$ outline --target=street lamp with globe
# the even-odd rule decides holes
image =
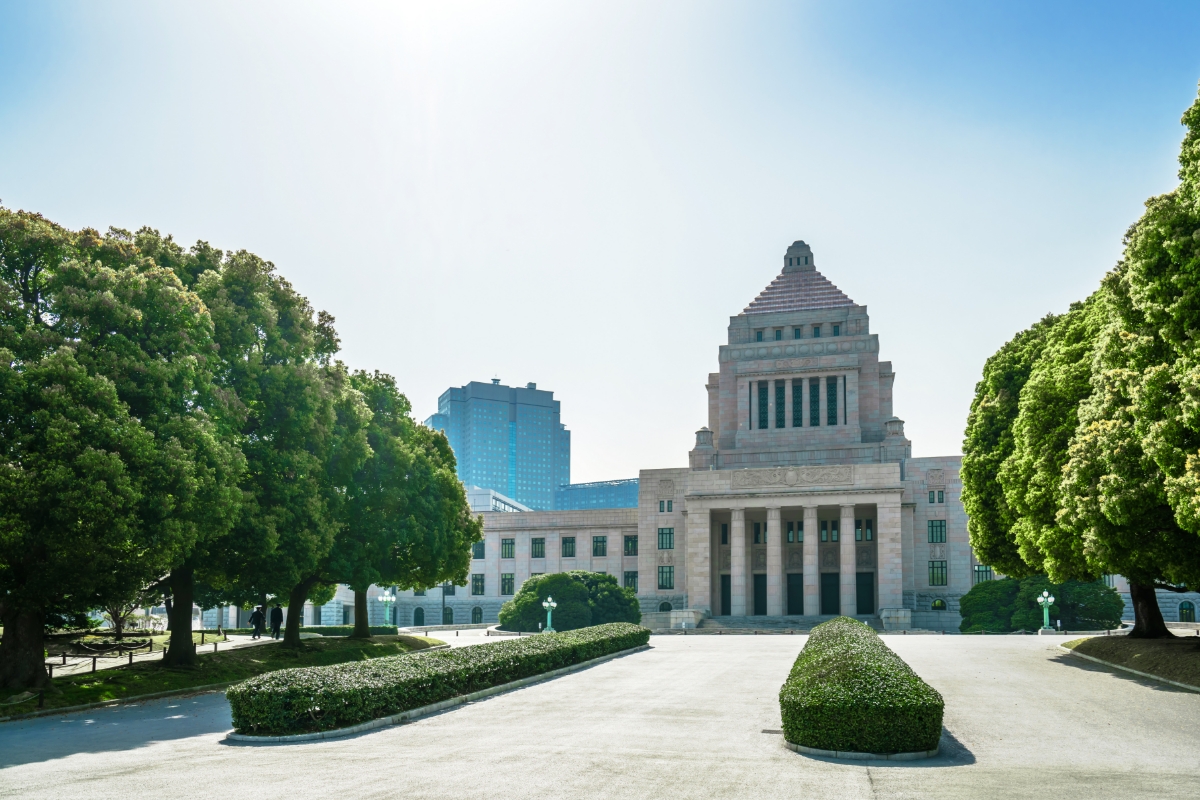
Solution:
[[[378,597],[379,602],[383,605],[386,624],[393,624],[393,619],[390,612],[392,603],[396,602],[396,595],[389,590],[384,590]]]
[[[1037,597],[1038,604],[1042,607],[1044,615],[1044,620],[1043,631],[1052,631],[1049,618],[1050,608],[1055,603],[1055,598],[1047,591],[1043,591],[1041,595]]]
[[[547,613],[547,623],[544,632],[551,633],[555,632],[552,626],[552,617],[553,609],[557,607],[557,603],[549,595],[547,598],[542,604]]]

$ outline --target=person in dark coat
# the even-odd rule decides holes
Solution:
[[[276,603],[270,612],[270,626],[273,639],[279,639],[280,629],[283,623],[284,615],[282,610],[278,603]]]
[[[253,629],[252,639],[260,639],[263,630],[265,621],[265,615],[263,612],[263,607],[259,606],[253,611],[248,620]]]

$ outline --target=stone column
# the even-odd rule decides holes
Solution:
[[[901,495],[899,489],[893,494],[885,495],[877,505],[876,535],[877,543],[877,567],[878,605],[879,609],[901,609],[903,605],[903,577]]]
[[[804,506],[803,572],[804,576],[804,615],[818,615],[820,611],[820,595],[818,553],[819,532],[818,515],[818,508],[814,506]]]
[[[792,392],[792,379],[784,379],[782,382],[784,387],[785,399],[785,412],[784,427],[789,428],[794,427],[793,422],[794,416],[793,412],[794,400]]]
[[[687,564],[686,587],[689,608],[701,610],[712,615],[711,590],[712,557],[711,552],[711,511],[707,508],[694,508],[689,504],[686,514],[686,542]]]
[[[781,616],[783,612],[782,542],[781,507],[768,507],[766,529],[767,543],[767,616]]]
[[[735,508],[731,510],[730,541],[731,604],[730,608],[731,616],[746,616],[746,541],[745,510],[741,508]]]
[[[857,613],[855,544],[853,527],[855,508],[853,504],[841,504],[839,541],[840,573],[840,595],[841,615],[852,616]]]

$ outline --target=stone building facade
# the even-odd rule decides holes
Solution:
[[[607,572],[636,590],[644,614],[689,609],[697,616],[819,618],[841,613],[872,619],[890,628],[958,629],[958,599],[971,587],[976,571],[960,499],[959,456],[913,458],[903,423],[891,410],[895,374],[890,361],[881,361],[878,335],[871,332],[868,313],[817,271],[812,249],[800,240],[786,250],[780,274],[739,314],[730,318],[727,342],[717,349],[717,371],[707,375],[708,416],[683,467],[640,471],[637,508],[485,514],[485,541],[472,564],[470,584],[455,591],[456,620],[482,617],[494,622],[500,605],[531,575],[574,569]],[[424,599],[402,592],[397,610],[401,624],[410,623]]]

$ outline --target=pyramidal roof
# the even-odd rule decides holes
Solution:
[[[759,314],[849,307],[857,305],[831,282],[815,269],[814,258],[810,247],[802,241],[797,241],[789,248],[784,258],[784,270],[744,309],[743,314]]]

